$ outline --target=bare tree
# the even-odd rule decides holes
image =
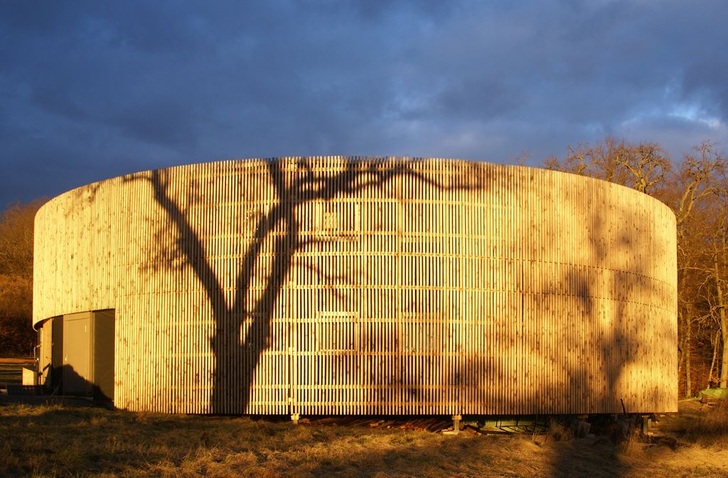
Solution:
[[[594,145],[584,144],[568,147],[568,151],[562,162],[554,157],[548,158],[544,165],[549,169],[560,170],[601,179],[631,187],[645,193],[652,192],[653,188],[664,180],[666,174],[671,168],[669,156],[657,143],[642,143],[634,145],[612,137],[608,137],[603,141]]]
[[[35,340],[35,334],[31,326],[32,308],[33,246],[34,221],[35,213],[45,201],[40,199],[27,204],[17,203],[11,205],[0,214],[0,355],[15,356],[31,355]]]
[[[728,217],[728,180],[726,176],[726,160],[717,152],[714,143],[704,142],[695,147],[691,153],[684,155],[677,168],[673,170],[669,157],[661,147],[654,143],[631,144],[609,137],[596,145],[582,144],[569,148],[563,160],[551,156],[544,164],[548,168],[594,177],[630,187],[652,195],[669,205],[676,216],[678,247],[678,304],[679,362],[680,374],[686,395],[691,395],[696,384],[693,375],[696,370],[694,359],[698,358],[701,372],[700,386],[710,385],[712,369],[720,368],[720,386],[728,387],[728,320],[725,309],[728,292],[726,285],[728,278],[728,248],[726,244]],[[715,361],[718,351],[722,349],[720,367],[710,367]],[[721,340],[715,340],[716,332]]]
[[[728,380],[728,357],[725,345],[728,341],[728,321],[725,314],[726,248],[725,240],[728,200],[728,183],[726,179],[726,161],[715,149],[714,145],[706,142],[695,147],[692,153],[684,155],[680,169],[676,173],[671,198],[667,198],[676,215],[678,240],[679,290],[681,302],[692,304],[680,318],[684,333],[683,342],[688,344],[694,341],[692,325],[701,325],[697,331],[702,337],[698,338],[704,345],[713,348],[711,356],[717,355],[717,349],[722,343],[723,353],[720,370],[720,384],[725,388]],[[687,365],[686,373],[690,370],[689,365],[694,348],[687,346],[682,351],[682,358]],[[720,344],[713,339],[716,325],[721,332]],[[704,384],[708,385],[712,379],[709,369]],[[690,376],[686,375],[686,381],[690,383]],[[686,392],[691,393],[688,386]]]

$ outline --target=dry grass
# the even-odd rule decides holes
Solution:
[[[333,476],[361,477],[546,476],[588,476],[592,478],[619,476],[728,476],[728,406],[716,407],[708,411],[691,407],[678,416],[662,420],[660,431],[678,439],[677,448],[646,442],[635,437],[618,445],[605,436],[569,440],[563,429],[543,435],[483,435],[467,430],[455,436],[423,431],[353,425],[293,424],[285,420],[157,415],[90,408],[9,405],[0,407],[0,476],[246,476],[265,477],[288,476],[312,477]]]
[[[682,436],[686,440],[707,447],[720,447],[728,450],[728,401],[721,401],[711,407],[696,401],[684,403],[680,416],[670,424],[670,431]]]

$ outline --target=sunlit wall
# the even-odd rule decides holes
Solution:
[[[120,408],[179,413],[268,414],[533,414],[622,412],[622,401],[629,412],[671,412],[677,408],[676,251],[675,217],[664,204],[639,192],[599,180],[542,169],[442,159],[313,157],[218,162],[142,172],[95,183],[66,193],[45,204],[36,217],[34,324],[40,329],[74,312],[115,309],[115,405]]]

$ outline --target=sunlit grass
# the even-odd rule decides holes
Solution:
[[[679,419],[670,424],[670,429],[684,440],[702,446],[722,448],[728,450],[728,401],[721,401],[712,406],[702,405],[697,402],[693,402],[685,408]]]
[[[0,476],[224,476],[379,477],[402,476],[428,477],[473,476],[660,476],[668,472],[683,476],[722,476],[728,474],[728,430],[727,407],[716,407],[707,412],[698,410],[666,420],[680,445],[674,449],[634,439],[626,443],[615,444],[607,437],[571,439],[546,435],[484,435],[467,430],[455,436],[424,431],[354,425],[293,424],[285,419],[259,420],[248,418],[161,415],[90,408],[9,405],[0,407]]]

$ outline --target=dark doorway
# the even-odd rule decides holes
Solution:
[[[113,309],[97,311],[76,313],[63,316],[61,355],[60,374],[61,390],[64,395],[87,396],[99,400],[113,401],[114,387],[114,321],[115,315]],[[58,356],[58,351],[54,349],[54,356]]]

